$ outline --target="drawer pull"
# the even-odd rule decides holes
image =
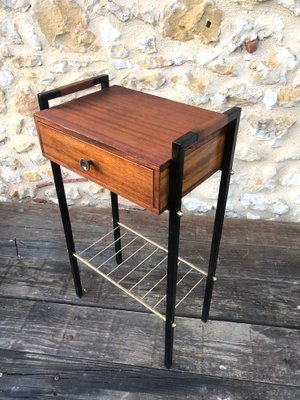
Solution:
[[[90,167],[90,166],[92,163],[92,161],[88,160],[81,158],[83,159],[80,159],[79,163],[82,170],[86,172],[89,171]]]

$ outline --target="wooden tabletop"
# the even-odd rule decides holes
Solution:
[[[67,133],[89,142],[99,144],[138,163],[157,169],[161,169],[170,161],[173,141],[189,131],[198,132],[201,138],[208,136],[223,124],[226,117],[223,114],[188,105],[118,86],[112,86],[100,91],[78,98],[57,106],[36,113],[35,118],[41,122],[59,129]]]

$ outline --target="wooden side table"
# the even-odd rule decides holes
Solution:
[[[165,364],[169,369],[172,363],[174,330],[175,326],[175,308],[186,296],[176,303],[176,289],[179,263],[198,273],[201,278],[192,288],[196,287],[202,279],[206,278],[206,284],[202,315],[203,322],[208,320],[217,262],[234,152],[241,109],[234,107],[223,114],[191,106],[117,86],[109,87],[109,79],[106,74],[42,93],[38,95],[40,111],[35,114],[35,121],[43,154],[51,162],[72,272],[77,296],[83,295],[78,266],[78,260],[98,273],[165,321]],[[103,272],[102,263],[99,267],[93,263],[95,256],[88,258],[85,252],[104,238],[98,239],[95,243],[79,253],[75,248],[60,166],[63,166],[110,190],[113,220],[112,245],[115,250],[116,268],[108,273]],[[182,197],[218,170],[222,170],[209,262],[208,273],[178,256]],[[122,253],[126,246],[121,246],[122,230],[137,235],[156,250],[163,252],[164,257],[160,263],[166,259],[167,267],[164,277],[167,283],[165,294],[156,304],[150,305],[146,298],[150,291],[140,298],[132,290],[156,268],[157,264],[138,282],[129,288],[123,284],[124,277],[117,281],[112,278],[112,272],[129,261],[129,257],[123,260]],[[167,249],[140,234],[119,221],[118,194],[156,214],[169,210],[169,233]],[[91,87],[100,84],[101,90],[51,108],[49,108],[49,100]],[[162,299],[166,299],[166,313],[157,310]]]

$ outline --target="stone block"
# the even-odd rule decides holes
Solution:
[[[157,52],[156,43],[156,37],[154,36],[149,36],[140,42],[137,47],[139,51],[150,54],[156,53]]]
[[[294,117],[285,116],[269,114],[255,113],[250,113],[247,117],[250,126],[254,132],[258,140],[270,140],[273,147],[277,147],[281,145],[281,139],[296,122],[296,118]]]
[[[29,86],[25,86],[20,89],[21,90],[16,90],[15,95],[15,105],[17,112],[18,112],[23,115],[33,117],[34,112],[38,111],[39,110],[37,98]]]
[[[259,99],[262,97],[262,90],[259,88],[244,83],[240,83],[220,90],[218,93],[219,96],[222,96],[227,103],[234,106],[244,106],[257,104]]]
[[[112,66],[116,69],[125,69],[132,68],[132,63],[128,60],[120,59],[118,60],[113,60],[112,62]]]
[[[129,54],[129,52],[126,46],[122,43],[115,43],[117,44],[112,44],[110,48],[110,54],[111,58],[126,58]]]
[[[119,39],[120,35],[120,31],[116,28],[114,27],[110,21],[111,20],[106,20],[104,21],[103,21],[100,27],[101,38],[103,43],[111,43]]]
[[[265,191],[274,191],[276,187],[276,182],[277,168],[272,165],[267,165],[265,166],[259,165],[248,169],[247,176],[248,174],[248,179],[247,184],[244,190],[251,193],[255,193]]]
[[[1,0],[1,4],[6,8],[21,12],[25,12],[26,11],[30,8],[31,4],[30,5],[30,0]]]
[[[24,173],[23,172],[22,178],[27,182],[35,182],[41,180],[41,177],[39,173],[35,171],[28,171]]]
[[[286,8],[290,10],[297,16],[299,16],[300,14],[300,5],[299,0],[277,0],[278,4],[279,4]]]
[[[51,0],[46,2],[43,0],[38,0],[35,6],[35,17],[40,29],[50,45],[63,50],[75,52],[84,52],[88,50],[97,50],[95,43],[96,36],[89,30],[86,17],[83,11],[74,0]]]
[[[4,91],[0,89],[0,114],[5,114],[7,110],[6,104],[6,100],[5,93]]]
[[[153,69],[166,67],[171,65],[175,62],[171,59],[168,59],[162,56],[148,56],[150,57],[145,57],[142,59],[140,59],[138,63],[141,68],[148,69]]]
[[[235,152],[235,159],[243,161],[249,161],[247,162],[257,161],[261,160],[262,157],[260,156],[258,151],[257,150],[257,149],[247,146],[240,146],[238,145]]]
[[[147,7],[141,2],[142,3],[134,3],[134,5],[132,7],[132,13],[136,18],[141,20],[146,23],[153,25],[157,24],[156,23],[158,18],[156,16],[154,12],[151,8]]]
[[[37,189],[36,188],[32,186],[28,186],[24,184],[20,184],[19,188],[18,189],[18,194],[17,194],[19,199],[22,200],[28,198],[33,198],[35,197],[37,193]]]
[[[269,88],[265,90],[264,94],[263,101],[267,109],[271,109],[274,105],[276,105],[278,97],[277,92]]]
[[[210,84],[209,79],[205,77],[200,77],[196,76],[189,72],[182,75],[173,75],[170,80],[172,85],[175,90],[185,95],[189,100],[193,104],[202,104],[208,102],[210,98],[210,94],[209,90]]]
[[[24,68],[24,67],[28,68],[33,67],[40,66],[42,65],[42,61],[41,56],[17,56],[12,59],[12,63],[15,67],[20,68]]]
[[[168,37],[174,40],[187,41],[199,37],[204,44],[215,42],[219,39],[221,21],[222,21],[222,11],[209,1],[205,0],[181,0],[183,1],[173,3],[165,8],[163,12],[163,18],[161,24],[161,31],[163,36]]]
[[[291,168],[288,172],[284,174],[281,181],[282,185],[287,186],[300,186],[300,168]]]
[[[240,201],[244,208],[247,209],[259,211],[265,211],[270,212],[277,215],[284,215],[289,211],[289,207],[285,200],[279,199],[268,199],[265,195],[261,194],[255,194],[245,193],[241,196]]]
[[[21,182],[22,180],[18,171],[14,170],[13,170],[8,166],[2,166],[1,169],[1,179],[10,184],[16,184]]]
[[[67,200],[76,200],[81,199],[82,196],[81,195],[78,188],[76,186],[72,185],[66,185],[65,189],[66,195]]]
[[[19,45],[24,43],[15,25],[11,21],[7,20],[1,20],[0,23],[0,37],[5,39],[6,40],[10,43]]]
[[[128,8],[120,5],[112,1],[108,2],[108,10],[117,17],[120,21],[125,22],[129,20],[131,15],[131,10]]]
[[[38,166],[44,165],[47,161],[47,160],[42,154],[40,149],[36,150],[31,151],[29,156],[32,163]]]
[[[24,38],[32,48],[33,49],[39,51],[43,49],[42,43],[40,38],[32,22],[28,20],[26,20],[22,22],[23,36]],[[47,19],[45,22],[44,20],[44,24],[48,23]]]
[[[205,213],[211,210],[212,209],[212,205],[207,202],[201,200],[197,198],[195,198],[191,196],[188,196],[184,197],[182,202],[183,206],[184,209],[189,212],[197,213],[202,214],[200,213]]]
[[[1,43],[0,46],[0,57],[3,58],[9,58],[13,56],[12,52],[9,46],[5,43]],[[0,33],[0,38],[1,36],[1,31]]]
[[[27,152],[32,149],[33,145],[34,147],[34,142],[32,139],[32,137],[25,135],[18,135],[14,137],[13,136],[10,142],[11,147],[18,153],[23,153]]]
[[[5,88],[7,88],[11,86],[15,79],[14,76],[10,70],[3,70],[1,71],[0,72],[0,87]]]
[[[7,193],[8,189],[8,185],[0,181],[0,194],[4,194]]]
[[[205,64],[204,66],[211,71],[221,75],[233,75],[234,67],[232,63],[228,62],[226,62],[224,58],[221,56],[220,56],[215,59]]]
[[[299,62],[296,57],[289,49],[281,47],[276,53],[274,53],[269,57],[266,60],[257,62],[256,60],[250,64],[250,68],[254,69],[253,75],[255,82],[261,84],[269,84],[286,83],[288,76],[288,72],[294,70]]]
[[[49,68],[50,72],[55,73],[63,74],[64,73],[68,72],[70,68],[68,61],[64,60],[60,60],[51,64]]]
[[[297,104],[300,100],[300,87],[295,88],[291,87],[281,87],[278,93],[278,101],[280,105],[287,107],[292,107]]]
[[[159,88],[165,84],[166,80],[166,78],[162,74],[158,72],[159,73],[150,74],[138,77],[133,76],[124,78],[121,84],[127,87],[136,90],[155,90]]]
[[[239,18],[225,27],[226,30],[224,34],[222,41],[226,42],[225,46],[230,53],[234,52],[236,50],[242,46],[246,40],[256,40],[256,35],[253,31],[253,26],[251,22],[247,19]]]

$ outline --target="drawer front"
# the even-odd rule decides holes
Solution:
[[[89,180],[93,181],[135,203],[150,210],[153,210],[153,172],[151,169],[144,167],[112,153],[99,147],[65,134],[57,130],[38,122],[37,126],[43,154],[51,160],[85,177]],[[91,162],[89,171],[83,171],[80,165],[81,158]]]

